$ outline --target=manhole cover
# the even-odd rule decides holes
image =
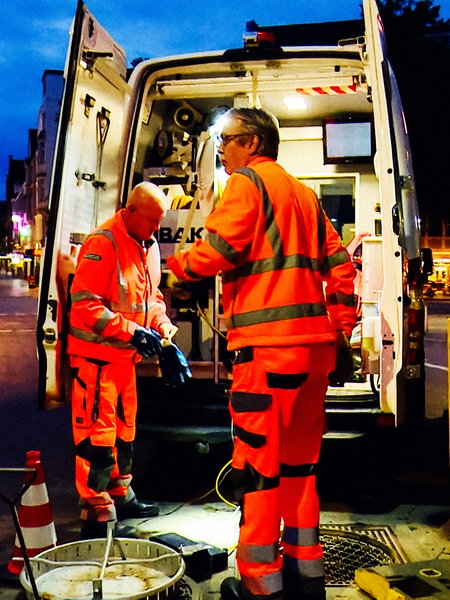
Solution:
[[[320,528],[320,541],[323,547],[325,561],[326,581],[327,586],[343,586],[352,584],[354,580],[355,569],[406,562],[406,556],[399,545],[389,527],[350,525],[328,525]]]

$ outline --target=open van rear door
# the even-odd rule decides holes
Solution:
[[[71,34],[71,39],[64,72],[65,85],[55,152],[49,203],[49,215],[41,274],[37,332],[39,364],[39,403],[42,408],[49,408],[65,401],[70,393],[65,378],[68,370],[65,348],[68,324],[69,290],[80,244],[95,227],[113,214],[120,204],[123,154],[126,150],[123,141],[123,132],[125,125],[125,107],[130,94],[126,78],[126,57],[124,52],[97,22],[79,0]]]
[[[370,67],[369,73],[374,115],[377,153],[375,159],[376,173],[380,183],[381,234],[379,248],[379,261],[383,266],[382,289],[368,291],[372,296],[371,300],[377,302],[381,323],[382,361],[381,376],[381,410],[394,413],[398,420],[400,408],[397,404],[396,379],[403,365],[404,347],[404,282],[402,278],[404,260],[419,257],[419,234],[417,224],[418,212],[408,135],[396,80],[386,56],[386,44],[383,26],[375,0],[363,0],[367,56]]]
[[[414,184],[414,178],[409,139],[403,109],[395,76],[386,57],[387,50],[383,26],[375,0],[364,0],[364,11],[367,51],[370,57],[370,70],[372,98],[374,105],[374,117],[380,126],[376,128],[376,134],[381,137],[384,132],[391,131],[391,148],[392,152],[393,180],[396,184],[398,233],[400,237],[400,242],[409,259],[420,258],[420,235],[417,223],[418,207]],[[378,156],[379,164],[389,168],[389,160],[384,152],[383,156]]]

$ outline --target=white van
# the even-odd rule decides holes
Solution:
[[[123,205],[132,186],[146,179],[159,184],[166,194],[170,208],[159,232],[163,273],[167,256],[202,236],[204,220],[222,191],[226,178],[217,157],[219,123],[222,112],[232,106],[258,106],[274,114],[279,121],[281,140],[279,161],[285,168],[314,189],[359,267],[355,289],[360,301],[360,322],[351,340],[355,353],[355,381],[327,391],[328,437],[352,438],[382,429],[391,431],[410,421],[423,419],[423,304],[421,298],[421,263],[418,213],[407,130],[395,78],[386,57],[383,30],[375,0],[363,0],[364,20],[308,25],[261,27],[249,22],[242,48],[145,60],[128,73],[124,53],[79,1],[65,71],[65,85],[54,164],[45,251],[41,272],[38,335],[40,367],[40,405],[51,408],[71,398],[65,349],[69,307],[69,289],[80,245],[88,234]],[[156,361],[146,360],[138,368],[140,403],[138,426],[151,432],[154,438],[217,444],[231,439],[227,402],[231,373],[221,312],[220,277],[206,283],[197,301],[177,301],[166,295],[170,316],[181,327],[176,340],[189,359],[194,379],[178,391],[163,386]]]

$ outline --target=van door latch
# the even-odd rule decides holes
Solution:
[[[91,182],[94,188],[98,188],[105,189],[106,185],[106,182],[102,181],[96,179],[95,174],[96,173],[84,173],[78,170],[75,171],[75,176],[80,182],[82,181],[86,181]]]

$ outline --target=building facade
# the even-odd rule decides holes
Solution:
[[[43,92],[42,103],[39,110],[38,117],[37,129],[30,129],[28,139],[28,157],[24,160],[18,160],[10,157],[6,189],[7,210],[11,224],[8,228],[6,247],[8,252],[38,257],[45,242],[50,185],[53,163],[53,156],[56,140],[64,81],[62,71],[54,70],[45,70],[42,78]]]

